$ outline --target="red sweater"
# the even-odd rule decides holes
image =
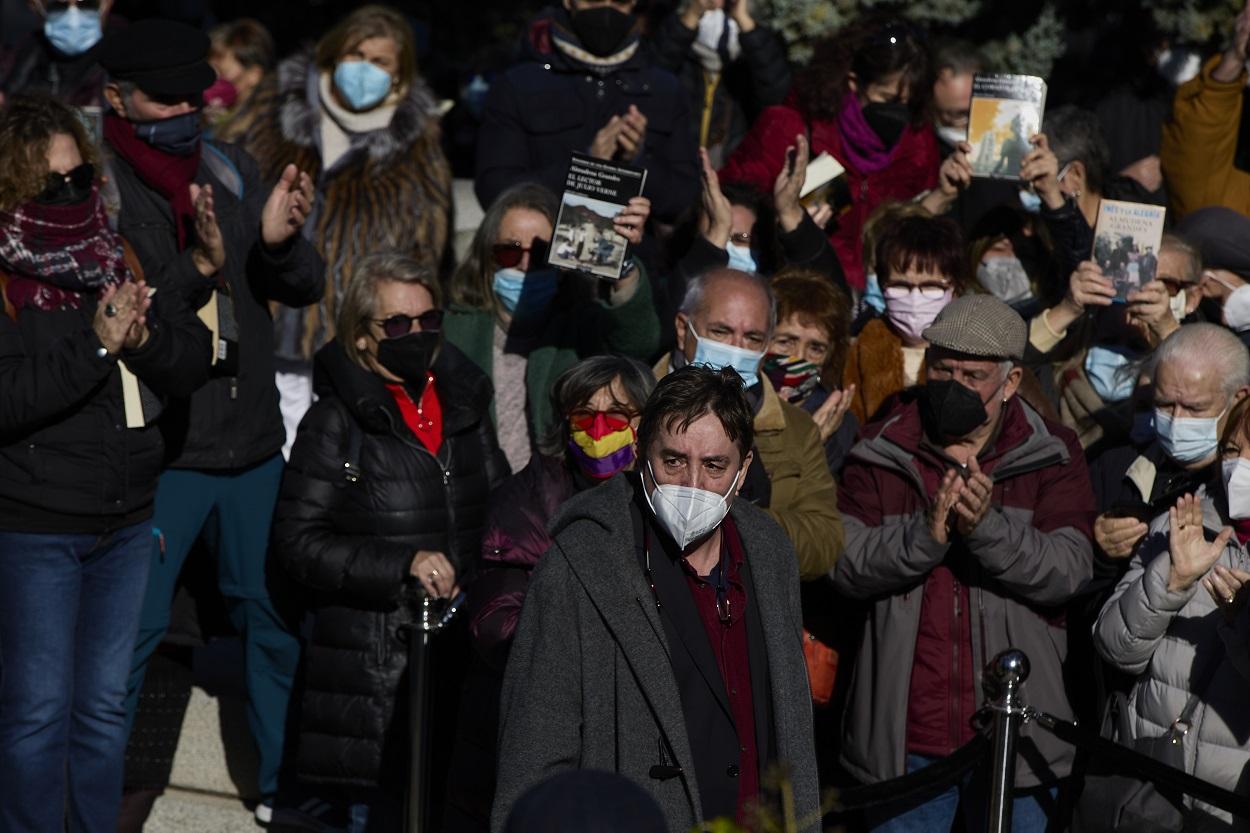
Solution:
[[[793,102],[765,108],[719,174],[721,181],[747,183],[765,194],[772,194],[775,180],[785,162],[786,148],[793,145],[796,135],[805,134],[810,138],[812,159],[826,151],[844,165],[852,202],[836,219],[829,237],[850,286],[861,291],[866,282],[863,264],[862,229],[870,214],[883,203],[910,200],[921,192],[936,186],[941,159],[936,137],[929,126],[905,129],[890,164],[876,173],[864,175],[851,167],[844,152],[841,137],[832,119],[809,122]]]

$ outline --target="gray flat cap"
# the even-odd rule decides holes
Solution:
[[[930,345],[973,356],[991,359],[1006,359],[1023,360],[1029,330],[1023,319],[1008,305],[991,295],[973,294],[955,299],[939,312],[933,324],[923,331],[923,337]]]

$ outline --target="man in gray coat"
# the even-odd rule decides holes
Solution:
[[[734,500],[751,459],[753,414],[736,372],[691,365],[662,379],[646,406],[638,431],[641,474],[623,474],[570,500],[552,522],[553,544],[533,573],[502,690],[499,770],[492,829],[502,830],[512,805],[526,789],[562,769],[600,769],[624,774],[656,797],[671,831],[684,831],[718,817],[741,817],[779,764],[787,768],[800,830],[819,830],[820,814],[809,689],[802,651],[798,577],[794,549],[776,523],[750,504]]]

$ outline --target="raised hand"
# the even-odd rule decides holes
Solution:
[[[731,204],[720,189],[718,175],[712,166],[706,150],[701,148],[699,154],[702,167],[702,199],[703,209],[700,219],[700,229],[705,239],[719,248],[726,248],[732,232],[732,211]]]
[[[1128,305],[1127,320],[1140,331],[1149,343],[1156,345],[1180,326],[1171,311],[1170,298],[1166,286],[1160,280],[1154,280],[1138,289],[1127,294],[1126,299]]]
[[[192,248],[192,258],[197,269],[205,278],[215,274],[224,266],[226,255],[223,237],[214,210],[212,185],[190,184],[190,195],[195,211],[195,227],[196,241]]]
[[[270,248],[276,248],[284,244],[297,234],[311,212],[314,195],[313,183],[308,174],[302,172],[293,164],[288,164],[271,193],[262,211],[261,226],[263,244]]]
[[[1245,605],[1247,596],[1245,589],[1250,580],[1250,573],[1243,570],[1216,565],[1202,583],[1227,619],[1234,619]]]
[[[1233,532],[1231,527],[1224,527],[1212,543],[1205,540],[1201,502],[1192,495],[1183,495],[1169,511],[1169,552],[1171,563],[1167,587],[1170,592],[1183,592],[1205,575],[1218,560]]]
[[[634,159],[642,153],[647,127],[647,118],[635,105],[631,104],[622,119],[620,130],[617,135],[618,157],[623,161],[629,161]]]
[[[632,245],[638,245],[643,237],[645,225],[651,211],[651,202],[647,197],[638,196],[630,199],[623,210],[613,219],[614,230],[623,237]]]
[[[973,150],[971,145],[965,141],[956,143],[956,149],[943,162],[939,170],[939,189],[944,196],[953,198],[970,186],[973,180],[973,170],[969,158]]]
[[[1029,141],[1034,147],[1022,160],[1020,174],[1021,180],[1030,183],[1034,191],[1046,207],[1052,210],[1056,210],[1062,207],[1065,200],[1058,181],[1059,166],[1057,157],[1050,148],[1047,137],[1040,133],[1031,137]]]
[[[790,232],[799,226],[803,218],[803,209],[799,196],[805,180],[810,154],[809,143],[804,135],[800,134],[795,137],[795,143],[786,150],[787,163],[783,165],[774,183],[773,193],[778,222],[783,231]],[[792,153],[794,157],[793,170],[788,163]]]
[[[851,383],[845,389],[831,392],[826,400],[817,409],[812,416],[818,428],[822,444],[835,434],[839,429],[850,406],[854,397],[856,386]]]
[[[926,519],[931,536],[941,544],[948,544],[950,540],[949,531],[950,515],[964,488],[963,480],[956,470],[948,469],[926,514]]]
[[[1220,63],[1212,73],[1214,79],[1218,81],[1228,83],[1236,80],[1244,72],[1247,59],[1247,45],[1250,40],[1250,0],[1248,0],[1235,20],[1233,34],[1230,44],[1224,53]]]
[[[1119,559],[1131,556],[1136,545],[1148,533],[1148,525],[1133,517],[1112,517],[1106,514],[1097,516],[1094,527],[1095,542],[1108,557]]]
[[[970,474],[964,483],[964,487],[954,505],[954,511],[957,516],[956,526],[961,535],[969,535],[987,514],[991,506],[993,484],[991,479],[981,471],[975,456],[970,456],[967,465]]]

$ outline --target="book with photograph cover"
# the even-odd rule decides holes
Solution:
[[[1094,239],[1092,258],[1116,287],[1116,302],[1125,302],[1128,294],[1155,279],[1166,210],[1161,206],[1103,199],[1100,204]]]
[[[628,241],[614,230],[613,219],[624,209],[631,198],[642,195],[647,171],[632,166],[597,159],[574,152],[571,159],[552,242],[548,254],[548,264],[559,268],[587,273],[608,280],[619,280],[625,267],[628,251]]]
[[[967,141],[972,146],[971,161],[974,176],[1018,181],[1022,159],[1032,148],[1028,140],[1041,129],[1047,89],[1046,83],[1041,77],[1009,74],[979,74],[974,77]]]

